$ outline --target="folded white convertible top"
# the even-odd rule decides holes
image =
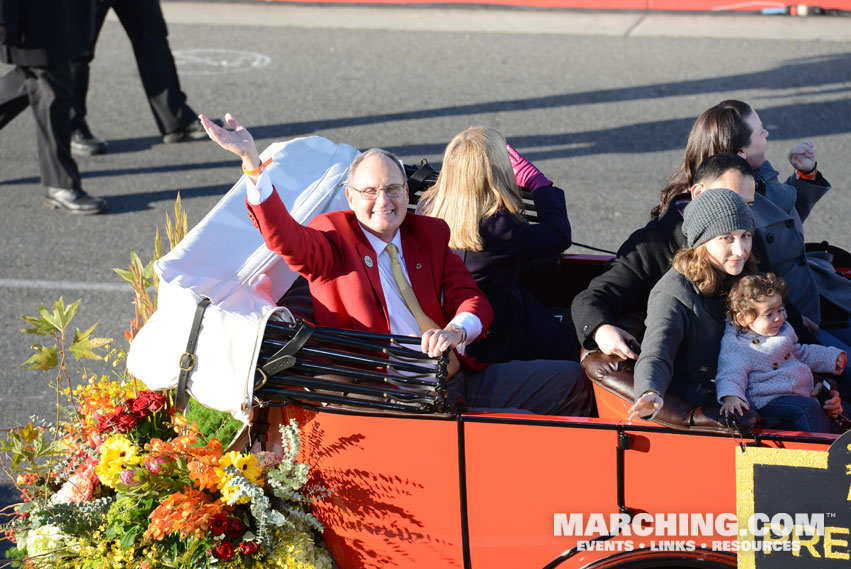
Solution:
[[[248,421],[253,388],[254,369],[266,321],[274,314],[284,319],[292,320],[288,310],[276,307],[276,302],[288,289],[296,277],[282,258],[267,249],[259,232],[248,217],[245,202],[247,177],[243,176],[208,214],[187,235],[176,248],[155,263],[155,269],[160,279],[158,309],[133,340],[128,356],[128,370],[152,389],[176,388],[179,372],[179,360],[185,350],[196,307],[203,295],[213,301],[204,314],[195,355],[197,363],[188,383],[188,390],[201,404],[230,413],[244,422]],[[343,188],[348,166],[358,153],[353,147],[318,137],[307,137],[270,145],[260,158],[275,157],[268,169],[272,182],[293,217],[303,225],[319,213],[348,208]]]

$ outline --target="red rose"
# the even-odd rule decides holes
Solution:
[[[224,534],[228,532],[229,524],[227,516],[223,514],[215,514],[211,520],[210,527],[210,531],[213,536],[216,536]]]
[[[218,559],[222,559],[226,560],[233,556],[235,552],[234,546],[228,541],[222,541],[209,551]]]
[[[127,414],[122,414],[115,418],[114,422],[114,426],[117,431],[121,433],[127,433],[133,429],[136,425],[138,421],[136,418],[131,415]]]
[[[148,408],[152,413],[162,408],[166,405],[166,395],[163,393],[149,391],[149,403]]]
[[[235,517],[228,518],[227,536],[233,539],[241,538],[244,532],[245,526],[239,519]]]
[[[150,412],[148,408],[149,404],[147,400],[140,396],[139,398],[132,399],[128,399],[126,403],[132,414],[138,418],[143,418],[148,416]]]
[[[109,414],[98,417],[98,422],[96,428],[99,433],[106,431],[111,431],[113,428],[113,417]]]
[[[254,541],[245,541],[240,543],[240,548],[243,554],[248,555],[254,555],[259,549],[259,545]]]

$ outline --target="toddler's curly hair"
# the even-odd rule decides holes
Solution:
[[[737,315],[743,315],[747,321],[752,321],[759,315],[755,303],[764,301],[779,294],[785,301],[788,289],[786,281],[782,278],[773,273],[757,273],[744,276],[737,280],[729,292],[727,300],[727,314],[730,318],[732,323],[739,331],[744,332],[748,330],[748,326],[742,326],[738,321]]]

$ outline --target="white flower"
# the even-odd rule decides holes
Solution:
[[[38,528],[28,531],[25,538],[25,544],[28,556],[32,557],[49,553],[65,546],[68,536],[62,533],[58,527],[51,525],[45,525]]]

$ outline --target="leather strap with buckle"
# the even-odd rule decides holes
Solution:
[[[189,378],[196,365],[196,359],[195,352],[201,324],[204,312],[212,301],[206,297],[203,296],[196,309],[185,352],[181,355],[178,363],[180,370],[175,396],[175,409],[179,412],[184,411],[189,401],[189,396],[186,390]]]
[[[294,365],[297,361],[295,355],[306,343],[312,335],[315,327],[301,320],[297,323],[298,327],[296,333],[290,341],[270,358],[260,371],[264,372],[265,376],[272,376]]]

